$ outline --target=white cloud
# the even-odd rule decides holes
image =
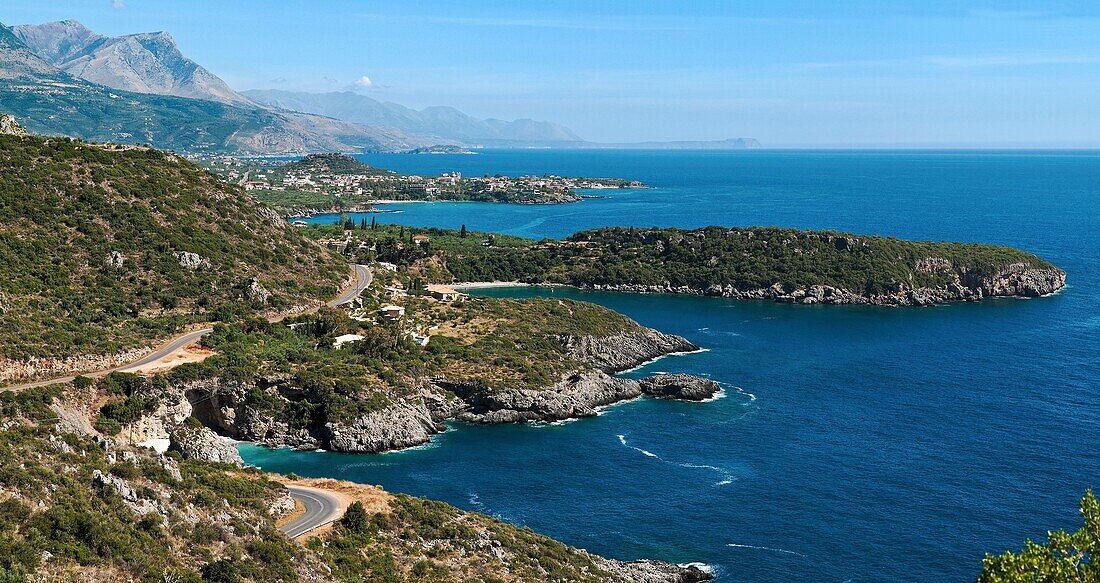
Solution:
[[[373,86],[373,82],[368,76],[364,75],[354,82],[354,86],[361,89],[368,89]]]
[[[120,10],[126,8],[126,4],[125,0],[111,0],[110,4],[112,8],[116,10]]]

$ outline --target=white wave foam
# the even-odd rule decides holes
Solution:
[[[483,502],[481,502],[477,493],[472,491],[467,493],[468,497],[468,501],[470,504],[479,508],[483,508],[485,506]]]
[[[727,547],[761,550],[795,555],[801,557],[806,557],[806,555],[795,551],[785,549],[762,546],[732,543],[728,543]]]
[[[701,562],[688,562],[690,563],[679,564],[678,566],[687,568],[688,567],[695,567],[704,572],[713,576],[715,573],[714,567],[705,563]]]
[[[716,401],[725,398],[727,394],[724,388],[720,388],[712,397],[700,400],[699,403],[707,403]]]
[[[740,387],[734,387],[737,392],[743,395],[748,396],[751,403],[757,399],[756,395],[750,392],[744,390]]]
[[[550,422],[533,422],[529,424],[530,427],[535,428],[543,428],[560,426],[572,423],[580,420],[582,418],[570,418],[566,419]]]
[[[685,468],[694,469],[702,469],[714,471],[720,475],[722,479],[714,484],[717,486],[726,485],[737,479],[733,474],[726,469],[711,465],[669,461],[650,451],[630,445],[626,442],[625,435],[617,435],[620,443],[624,446],[639,452],[648,457],[653,458],[661,462]]]

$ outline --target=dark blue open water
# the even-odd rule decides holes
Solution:
[[[615,406],[599,417],[550,427],[457,425],[424,449],[374,456],[279,452],[242,445],[246,460],[271,470],[358,480],[486,512],[602,554],[627,559],[643,557],[710,563],[726,581],[967,581],[975,578],[983,552],[1015,548],[1053,528],[1079,526],[1076,504],[1086,488],[1100,486],[1100,187],[1100,153],[1011,152],[494,152],[476,156],[367,155],[371,163],[407,172],[524,173],[618,176],[644,180],[655,189],[610,192],[610,197],[550,208],[469,203],[400,205],[404,213],[378,215],[379,221],[500,231],[535,237],[556,237],[598,225],[780,225],[907,237],[1004,243],[1036,252],[1067,270],[1070,287],[1054,297],[911,309],[797,306],[703,298],[521,289],[488,291],[494,295],[562,294],[604,304],[662,330],[683,335],[710,351],[659,360],[633,375],[664,371],[708,375],[726,385],[726,397],[703,405],[642,400]]]

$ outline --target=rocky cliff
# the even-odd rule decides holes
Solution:
[[[789,290],[778,283],[770,287],[745,290],[738,289],[731,285],[713,285],[703,289],[687,286],[628,284],[611,285],[603,284],[591,285],[591,289],[637,293],[671,293],[745,299],[761,299],[784,303],[841,305],[846,304],[857,304],[881,306],[926,306],[958,301],[980,301],[985,298],[1000,297],[1014,297],[1029,298],[1050,295],[1066,286],[1066,272],[1054,267],[1032,267],[1023,263],[1015,263],[990,276],[966,271],[951,272],[954,281],[934,287],[917,287],[899,283],[892,292],[879,294],[865,294],[827,285],[817,285]]]
[[[605,337],[588,336],[578,337],[565,336],[561,338],[570,357],[605,371],[616,372],[626,370],[658,357],[670,354],[696,351],[698,347],[681,337],[662,333],[651,329],[643,330]]]

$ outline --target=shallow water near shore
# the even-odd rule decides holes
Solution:
[[[485,512],[607,556],[707,562],[727,581],[970,581],[977,575],[983,553],[1015,548],[1053,528],[1078,528],[1077,502],[1086,488],[1100,485],[1100,299],[1100,157],[1097,153],[959,152],[489,152],[479,156],[366,156],[368,162],[402,171],[540,173],[638,178],[654,188],[600,192],[610,197],[551,207],[469,204],[392,205],[406,212],[377,216],[380,222],[495,230],[536,237],[557,237],[598,225],[773,225],[837,229],[912,238],[1004,243],[1037,253],[1068,271],[1069,288],[1049,298],[899,309],[844,306],[797,306],[696,297],[587,292],[565,288],[505,288],[476,290],[479,295],[571,297],[607,305],[659,330],[683,335],[708,351],[665,358],[628,373],[683,372],[708,376],[724,384],[725,398],[701,404],[642,399],[608,408],[598,417],[553,426],[454,426],[423,449],[374,456],[272,451],[242,444],[245,460],[270,470],[357,480]]]

